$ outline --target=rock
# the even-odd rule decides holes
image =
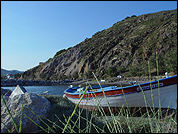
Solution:
[[[49,101],[45,98],[36,94],[32,93],[27,93],[16,95],[13,97],[9,97],[8,102],[7,100],[6,104],[12,115],[16,124],[17,124],[17,128],[19,129],[20,123],[19,124],[20,120],[22,107],[23,97],[24,97],[23,113],[22,120],[22,131],[23,133],[30,132],[35,132],[39,130],[40,128],[37,126],[31,121],[25,116],[27,116],[33,120],[36,123],[40,125],[40,120],[27,108],[29,108],[37,115],[42,119],[47,116],[46,115],[51,105]],[[16,131],[14,126],[13,125],[12,120],[5,106],[6,105],[1,105],[1,133],[6,133],[7,131],[6,126],[10,131],[10,132],[15,133]],[[5,123],[6,127],[4,126]]]
[[[1,88],[1,92],[3,96],[10,96],[12,92],[11,90],[7,89],[5,89]]]
[[[26,92],[27,92],[25,88],[22,86],[17,85],[17,86],[13,91],[9,97],[12,98],[16,95],[23,94]]]
[[[3,96],[5,102],[7,102],[9,98],[10,94],[11,96],[12,91],[8,89],[5,89],[1,88],[1,93]],[[1,107],[4,106],[3,99],[1,97]]]

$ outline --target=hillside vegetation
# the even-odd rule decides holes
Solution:
[[[177,75],[177,9],[175,10],[163,11],[158,13],[146,14],[139,16],[135,16],[127,17],[123,20],[116,23],[111,27],[107,29],[100,31],[96,33],[90,38],[85,39],[85,40],[73,47],[66,49],[58,51],[54,56],[47,61],[23,73],[21,78],[26,79],[32,79],[39,80],[37,79],[50,80],[64,79],[68,78],[70,79],[85,78],[93,78],[92,72],[94,72],[97,77],[101,78],[110,77],[114,77],[118,75],[131,76],[148,76],[148,62],[149,60],[150,70],[152,75],[156,75],[156,58],[158,58],[159,72],[160,75],[166,72],[171,72]]]

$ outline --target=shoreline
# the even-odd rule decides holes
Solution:
[[[56,81],[52,81],[46,80],[48,81],[42,80],[25,80],[9,79],[1,79],[1,87],[11,87],[19,85],[24,86],[50,86],[65,85],[70,85],[71,82],[74,82],[70,80],[63,80],[65,81],[60,80]]]
[[[156,80],[157,79],[158,79],[157,77],[153,77],[149,80],[147,77],[143,78],[133,77],[129,77],[131,78],[109,78],[105,80],[100,80],[99,83],[95,80],[87,79],[89,80],[30,80],[12,79],[1,79],[1,87],[8,87],[20,85],[23,86],[50,86],[67,85],[72,85],[76,86],[78,85],[82,85],[82,86],[90,84],[91,85],[98,85],[100,83],[101,85],[116,86],[126,86],[130,85],[143,83]]]

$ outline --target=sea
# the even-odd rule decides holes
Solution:
[[[44,92],[48,92],[49,95],[56,95],[63,96],[64,92],[69,86],[70,85],[61,85],[57,86],[23,86],[27,91],[28,92],[30,93],[43,94]],[[10,89],[12,91],[17,87],[1,87],[4,89]]]

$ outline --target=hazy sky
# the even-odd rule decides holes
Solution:
[[[109,1],[1,1],[1,68],[9,70],[16,70],[25,71],[36,66],[41,62],[44,62],[53,57],[57,51],[71,47],[76,45],[81,42],[87,38],[89,38],[97,32],[106,29],[110,27],[115,23],[124,19],[128,16],[136,15],[140,15],[149,13],[153,13],[165,10],[172,10],[177,8],[177,1]]]

